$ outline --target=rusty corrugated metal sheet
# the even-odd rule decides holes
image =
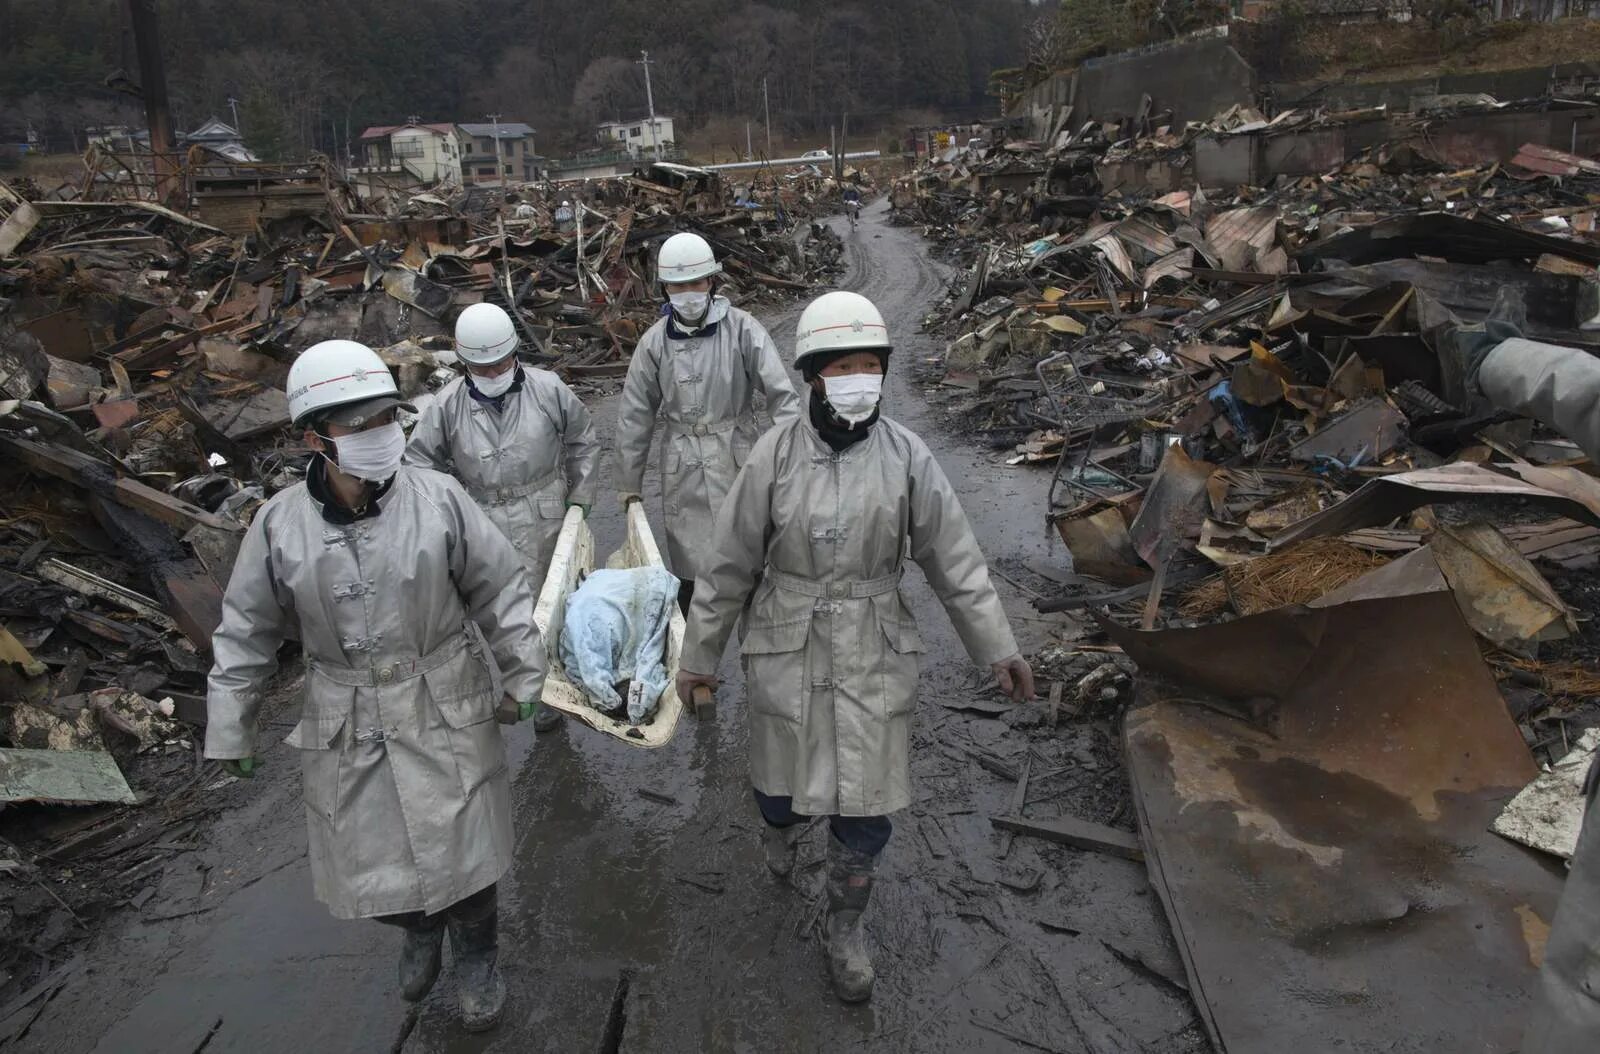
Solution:
[[[1323,609],[1287,608],[1215,626],[1147,634],[1108,625],[1108,632],[1145,671],[1162,674],[1166,688],[1149,679],[1140,690],[1146,704],[1128,714],[1125,739],[1151,875],[1172,922],[1199,1010],[1218,1050],[1227,1054],[1281,1054],[1286,1051],[1506,1053],[1516,1047],[1536,983],[1536,971],[1561,885],[1560,872],[1535,854],[1489,833],[1488,824],[1537,770],[1449,592],[1354,601]]]

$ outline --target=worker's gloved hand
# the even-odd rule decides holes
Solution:
[[[574,502],[566,502],[566,509],[576,508],[580,509],[585,520],[589,517],[591,506],[590,504]]]
[[[229,760],[223,760],[221,764],[225,772],[236,778],[243,779],[253,779],[259,767],[259,761],[254,756],[245,758]]]
[[[1001,691],[1018,703],[1033,699],[1035,692],[1033,673],[1030,666],[1019,652],[992,665],[991,670],[995,674]]]
[[[703,685],[715,692],[718,683],[716,676],[700,674],[680,669],[675,684],[677,694],[681,702],[687,706],[691,706],[692,695],[695,686]]]
[[[642,502],[642,495],[632,492],[623,491],[619,493],[619,503],[626,512],[628,505],[634,502]]]
[[[536,708],[536,703],[532,701],[520,702],[514,699],[509,694],[504,696],[496,709],[496,719],[499,723],[511,725],[532,717]]]
[[[1490,315],[1481,323],[1464,324],[1441,309],[1426,305],[1421,308],[1422,320],[1440,361],[1442,394],[1448,402],[1464,412],[1470,412],[1485,401],[1478,384],[1478,374],[1486,358],[1502,341],[1522,337],[1526,328],[1526,311],[1520,290],[1512,286],[1502,286]],[[1429,326],[1436,314],[1446,314],[1445,321]]]

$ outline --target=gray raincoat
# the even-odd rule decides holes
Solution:
[[[448,383],[420,416],[407,447],[404,462],[453,474],[508,538],[528,568],[536,594],[542,584],[561,529],[567,502],[592,506],[600,448],[587,409],[573,391],[551,372],[523,367],[522,387],[506,394],[498,411],[474,399],[464,377]]]
[[[798,399],[768,332],[749,313],[730,307],[724,297],[714,297],[710,317],[718,319],[714,332],[674,336],[669,333],[670,318],[663,317],[644,335],[634,351],[622,395],[616,439],[616,479],[619,492],[639,494],[657,419],[663,424],[660,465],[668,557],[674,574],[690,581],[700,574],[716,516],[759,434],[753,396],[763,390],[774,423],[780,425],[798,416]]]
[[[927,447],[913,432],[880,418],[866,439],[836,455],[805,419],[774,428],[759,440],[718,517],[714,541],[696,585],[681,669],[711,674],[753,588],[741,649],[751,713],[751,761],[754,786],[763,793],[792,796],[795,812],[811,815],[882,815],[909,805],[909,739],[922,644],[915,621],[899,592],[903,561],[908,556],[921,567],[975,663],[988,667],[1018,650],[976,539],[950,483]]]
[[[300,750],[314,892],[338,918],[366,917],[416,910],[436,912],[495,882],[511,863],[513,846],[508,773],[489,666],[477,640],[485,639],[503,676],[505,692],[520,701],[538,699],[543,687],[545,650],[534,620],[534,596],[525,568],[503,535],[452,478],[429,470],[405,466],[376,499],[378,514],[344,523],[331,522],[304,483],[284,490],[260,509],[246,534],[226,592],[208,688],[207,758],[236,759],[255,755],[261,694],[276,667],[275,653],[289,631],[298,630],[306,661],[303,714],[286,741]],[[466,626],[469,619],[482,629],[481,639]]]
[[[1587,812],[1548,941],[1542,969],[1542,999],[1536,1000],[1522,1047],[1525,1054],[1566,1054],[1600,1050],[1600,803],[1600,763],[1596,761],[1586,782]],[[1600,461],[1600,361],[1587,351],[1522,339],[1502,341],[1484,360],[1477,379],[1480,387],[1496,406],[1536,418],[1570,438],[1593,460]]]

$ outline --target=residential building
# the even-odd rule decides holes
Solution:
[[[463,123],[458,125],[466,148],[462,166],[466,185],[499,185],[509,181],[531,182],[539,177],[539,159],[534,148],[535,130],[527,124],[519,122]]]
[[[260,161],[245,145],[240,132],[213,116],[198,128],[188,133],[180,133],[178,137],[180,145],[200,145],[231,161],[244,163]]]
[[[362,163],[351,170],[353,176],[374,175],[391,181],[419,185],[461,185],[463,181],[463,159],[465,148],[461,131],[452,123],[423,123],[412,117],[406,124],[395,126],[373,126],[361,134]]]
[[[636,158],[645,153],[653,154],[658,143],[663,147],[663,157],[675,142],[672,118],[659,115],[653,119],[646,117],[630,121],[605,122],[598,127],[598,135],[602,144],[626,151],[631,156]]]

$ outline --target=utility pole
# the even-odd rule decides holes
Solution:
[[[746,121],[747,148],[745,160],[751,160],[753,155],[750,122]]]
[[[648,56],[648,52],[642,50],[639,64],[644,68],[644,72],[647,92],[647,104],[654,158],[658,163],[661,159],[661,149],[653,102],[653,94],[651,85],[650,70],[652,63]]]
[[[770,105],[768,93],[768,83],[767,78],[763,76],[763,101],[766,131],[766,155],[769,162],[772,156],[772,140],[770,116]]]
[[[161,50],[155,0],[127,0],[139,65],[141,93],[145,106],[158,202],[165,204],[176,190],[177,176],[165,73]]]
[[[500,185],[504,184],[503,174],[504,170],[501,158],[501,147],[499,129],[499,123],[500,113],[486,114],[492,124],[492,142],[495,165],[496,182]]]
[[[237,99],[230,95],[226,100],[231,109],[234,130],[242,136],[242,127],[239,120],[237,106]]]

